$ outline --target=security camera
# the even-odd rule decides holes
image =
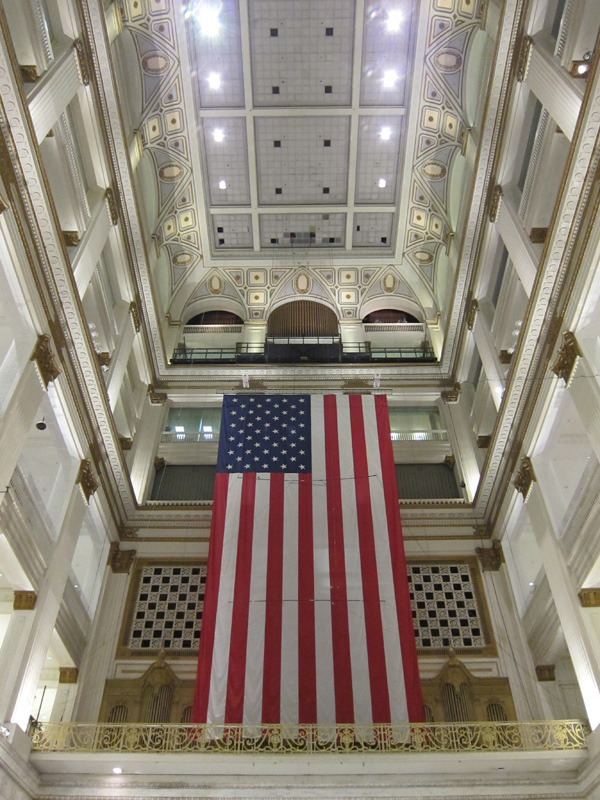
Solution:
[[[39,421],[36,424],[36,428],[41,431],[42,431],[46,430],[47,426],[45,422],[45,418],[41,418],[43,419]]]

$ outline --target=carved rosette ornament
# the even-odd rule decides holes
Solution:
[[[129,311],[131,319],[132,324],[136,333],[140,332],[141,324],[138,304],[136,301],[132,301],[129,307]]]
[[[93,472],[92,463],[89,459],[83,459],[80,464],[80,467],[76,481],[75,483],[79,485],[87,503],[89,504],[90,499],[100,486]]]
[[[476,554],[480,562],[481,568],[483,572],[492,571],[499,571],[503,562],[503,555],[501,545],[498,540],[493,540],[491,548],[475,548]]]
[[[600,588],[586,588],[581,590],[578,594],[581,606],[585,608],[596,608],[600,607]]]
[[[105,195],[105,199],[110,219],[113,226],[117,226],[119,219],[119,215],[118,208],[113,190],[110,187],[106,189]]]
[[[467,314],[467,326],[470,331],[474,329],[476,319],[479,306],[478,301],[473,297],[470,302]]]
[[[518,56],[516,76],[518,82],[523,82],[526,77],[530,61],[531,54],[532,40],[531,36],[525,35],[522,40]]]
[[[574,374],[579,358],[583,355],[580,349],[575,336],[571,331],[564,331],[562,335],[563,341],[554,363],[551,367],[551,371],[564,380],[566,385],[569,386]]]
[[[88,86],[90,82],[90,73],[87,55],[83,41],[81,39],[77,39],[73,44],[73,48],[77,58],[77,62],[80,80],[83,86]]]
[[[128,574],[130,570],[137,553],[137,551],[132,549],[122,550],[120,548],[119,542],[111,542],[108,559],[108,564],[110,567],[113,574]]]
[[[45,389],[47,390],[49,383],[54,381],[60,375],[61,371],[56,363],[54,354],[50,345],[50,337],[47,333],[39,336],[30,360],[35,362],[41,379]]]
[[[76,684],[78,680],[78,669],[75,667],[59,667],[59,684]]]
[[[156,392],[152,384],[149,384],[148,387],[147,392],[149,400],[152,405],[164,405],[167,400],[167,393]]]
[[[14,592],[13,599],[13,610],[17,611],[22,610],[34,610],[37,602],[37,595],[34,591],[18,590]]]
[[[452,388],[441,392],[441,397],[443,401],[449,404],[454,403],[458,403],[461,390],[461,384],[457,381]]]
[[[497,219],[503,195],[503,189],[499,184],[494,186],[491,196],[489,210],[489,218],[490,222],[495,223]]]
[[[525,502],[527,501],[534,482],[537,480],[533,468],[532,463],[529,457],[522,456],[519,470],[513,484],[518,492],[522,494]]]

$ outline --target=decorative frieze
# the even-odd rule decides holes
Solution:
[[[14,592],[13,601],[13,610],[17,611],[22,610],[31,610],[35,609],[37,598],[36,591],[18,590]]]
[[[516,477],[513,483],[517,491],[523,495],[524,501],[527,501],[531,489],[536,478],[531,461],[528,457],[525,456],[521,458],[520,467]]]
[[[469,304],[467,314],[467,324],[468,330],[472,331],[474,328],[479,307],[478,301],[474,298],[472,298]]]
[[[578,361],[582,354],[575,336],[571,331],[564,331],[562,335],[563,341],[558,353],[555,361],[551,366],[551,371],[564,380],[567,386],[570,384]]]
[[[491,548],[475,548],[475,551],[480,563],[481,568],[483,572],[494,571],[494,572],[499,571],[504,560],[501,545],[498,540],[493,540]]]
[[[78,680],[78,669],[75,667],[59,667],[59,684],[76,684]]]
[[[500,207],[503,195],[503,190],[501,185],[495,185],[491,195],[488,214],[490,222],[495,223],[497,220]]]
[[[49,383],[57,379],[61,372],[55,360],[55,357],[50,345],[50,336],[47,334],[41,334],[38,339],[30,360],[35,362],[41,379],[45,389],[47,390]]]
[[[85,49],[85,45],[81,39],[77,39],[72,46],[74,50],[77,58],[77,62],[80,80],[83,86],[88,86],[90,82],[90,73],[87,54]]]
[[[538,665],[535,667],[537,679],[540,682],[550,682],[555,681],[555,665]]]
[[[137,553],[137,551],[132,549],[125,550],[121,550],[119,542],[111,542],[109,551],[108,564],[114,574],[128,574],[130,570]]]
[[[586,588],[581,590],[578,594],[579,599],[582,607],[587,608],[595,608],[600,607],[600,588]]]
[[[443,401],[449,404],[452,403],[458,403],[461,390],[461,384],[457,381],[452,388],[441,392],[441,397]]]
[[[523,82],[526,78],[531,56],[532,40],[531,36],[525,35],[522,40],[518,55],[516,77],[518,82]]]
[[[152,384],[149,384],[148,387],[147,392],[149,400],[152,405],[164,405],[167,400],[167,393],[156,392]]]
[[[80,464],[80,468],[77,476],[76,483],[79,485],[87,503],[89,504],[90,499],[100,486],[93,472],[92,463],[89,459],[83,459]]]

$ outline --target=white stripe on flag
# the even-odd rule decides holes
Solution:
[[[281,681],[281,724],[297,724],[299,711],[298,692],[298,514],[298,475],[286,473],[284,483],[284,521],[283,544],[283,603],[282,626]]]

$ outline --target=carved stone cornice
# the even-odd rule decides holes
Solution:
[[[441,397],[443,401],[449,404],[454,403],[458,403],[461,390],[461,384],[457,381],[452,388],[441,392]]]
[[[600,607],[600,588],[586,588],[579,591],[578,595],[581,606],[585,608],[595,608]]]
[[[20,610],[34,610],[37,602],[37,595],[35,591],[18,590],[14,592],[13,601],[13,610],[17,611]]]
[[[503,195],[502,185],[496,184],[491,194],[488,214],[490,222],[496,223]]]
[[[111,354],[105,351],[103,352],[96,352],[96,359],[100,367],[109,367],[111,360]]]
[[[113,190],[109,187],[107,188],[104,196],[107,206],[110,219],[113,226],[117,225],[119,221],[119,213],[118,208]]]
[[[55,357],[50,345],[50,336],[47,334],[41,334],[38,339],[30,360],[35,362],[41,379],[47,391],[49,383],[57,379],[61,372],[55,360]]]
[[[108,564],[110,567],[113,574],[128,574],[130,570],[137,553],[135,549],[120,550],[119,542],[111,542],[108,559]]]
[[[540,682],[548,682],[555,681],[555,665],[538,665],[535,667],[537,679]]]
[[[133,327],[136,333],[140,332],[141,324],[138,303],[132,300],[129,306],[129,311]]]
[[[167,393],[156,392],[152,384],[148,385],[147,393],[149,400],[152,405],[164,405],[167,400]]]
[[[79,74],[82,85],[88,86],[90,82],[90,71],[88,62],[88,58],[84,43],[81,39],[77,39],[72,45],[76,55]]]
[[[550,368],[559,378],[562,378],[567,386],[569,385],[574,373],[578,360],[582,354],[575,336],[571,331],[564,331],[562,335],[563,341],[561,346],[557,354],[557,358]]]
[[[526,34],[522,39],[517,59],[517,64],[516,77],[518,82],[523,82],[526,78],[531,56],[532,38]]]
[[[78,676],[79,672],[77,667],[59,667],[59,684],[76,684],[78,680]]]
[[[76,481],[76,484],[80,485],[83,494],[88,504],[90,499],[100,486],[94,474],[92,467],[92,462],[88,459],[83,459],[80,464],[80,466]]]
[[[530,458],[526,456],[521,458],[520,467],[516,477],[513,482],[513,484],[517,491],[522,494],[525,501],[527,500],[533,484],[536,480],[536,478]]]
[[[479,308],[478,301],[474,298],[472,298],[468,306],[467,317],[466,321],[468,330],[472,331],[474,328],[477,315]]]
[[[480,562],[481,568],[483,572],[492,571],[499,571],[504,560],[501,545],[498,540],[493,540],[491,548],[475,548],[476,554]]]
[[[123,451],[131,451],[133,444],[133,440],[129,437],[123,437],[119,436],[119,442]]]

